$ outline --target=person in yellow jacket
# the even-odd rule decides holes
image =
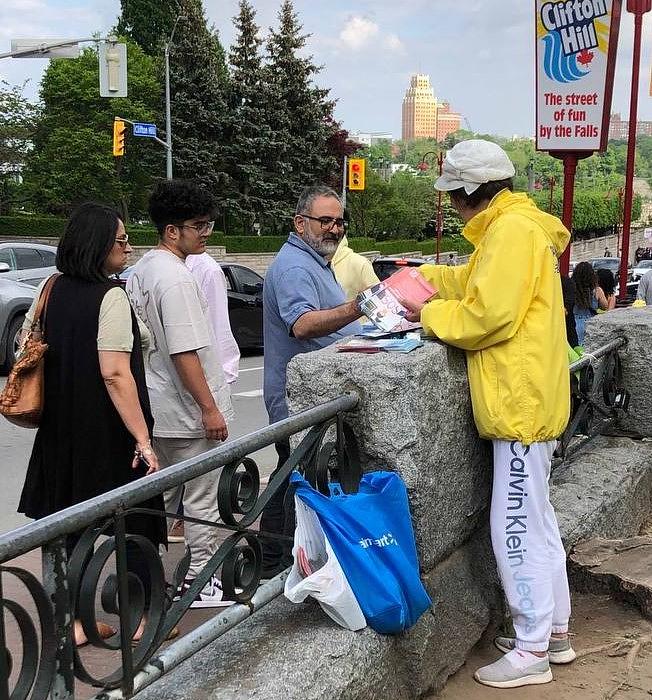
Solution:
[[[489,686],[506,688],[552,681],[549,663],[568,663],[576,657],[568,639],[570,600],[565,564],[566,558],[549,493],[548,481],[553,450],[569,419],[570,391],[564,309],[558,259],[571,237],[559,219],[539,210],[525,194],[512,193],[514,168],[506,153],[496,144],[479,139],[458,143],[447,153],[436,188],[449,193],[451,203],[465,223],[464,236],[476,247],[466,266],[423,265],[419,270],[439,291],[437,298],[421,307],[408,303],[412,320],[420,319],[426,332],[465,351],[474,416],[481,437],[493,441],[494,471],[490,522],[493,547],[501,579],[511,609],[516,637],[498,637],[495,644],[506,653],[500,660],[475,671],[476,680]]]
[[[346,236],[341,240],[331,261],[331,265],[337,281],[345,292],[347,301],[355,298],[358,293],[380,281],[373,269],[372,263],[365,257],[355,252],[349,247]]]

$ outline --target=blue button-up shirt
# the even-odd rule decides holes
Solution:
[[[346,299],[344,292],[336,280],[329,263],[295,233],[291,233],[266,273],[263,296],[264,359],[264,398],[271,424],[288,416],[286,397],[286,368],[291,358],[298,354],[323,348],[346,336],[359,333],[361,328],[358,322],[350,323],[339,331],[323,337],[300,340],[292,336],[292,327],[302,314],[310,311],[330,309],[345,303]]]

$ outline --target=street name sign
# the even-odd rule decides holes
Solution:
[[[134,122],[133,125],[133,135],[136,136],[145,137],[156,138],[157,134],[157,128],[155,124]]]
[[[621,12],[621,0],[536,0],[536,112],[536,144],[539,151],[604,151],[607,145],[615,63]]]

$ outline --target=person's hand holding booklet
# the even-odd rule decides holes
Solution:
[[[379,283],[359,293],[357,299],[360,310],[375,326],[384,331],[393,332],[408,330],[419,327],[420,324],[408,320],[412,306],[420,306],[433,298],[437,293],[437,289],[430,284],[415,267],[405,267]],[[403,303],[408,302],[409,308]]]

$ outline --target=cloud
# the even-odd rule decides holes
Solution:
[[[366,47],[380,33],[380,29],[378,25],[370,19],[360,16],[351,16],[346,20],[346,24],[340,32],[339,37],[341,44],[346,48],[353,50],[360,50]]]
[[[403,43],[400,39],[396,34],[390,34],[385,37],[385,46],[391,51],[398,54],[406,54],[406,49]]]

